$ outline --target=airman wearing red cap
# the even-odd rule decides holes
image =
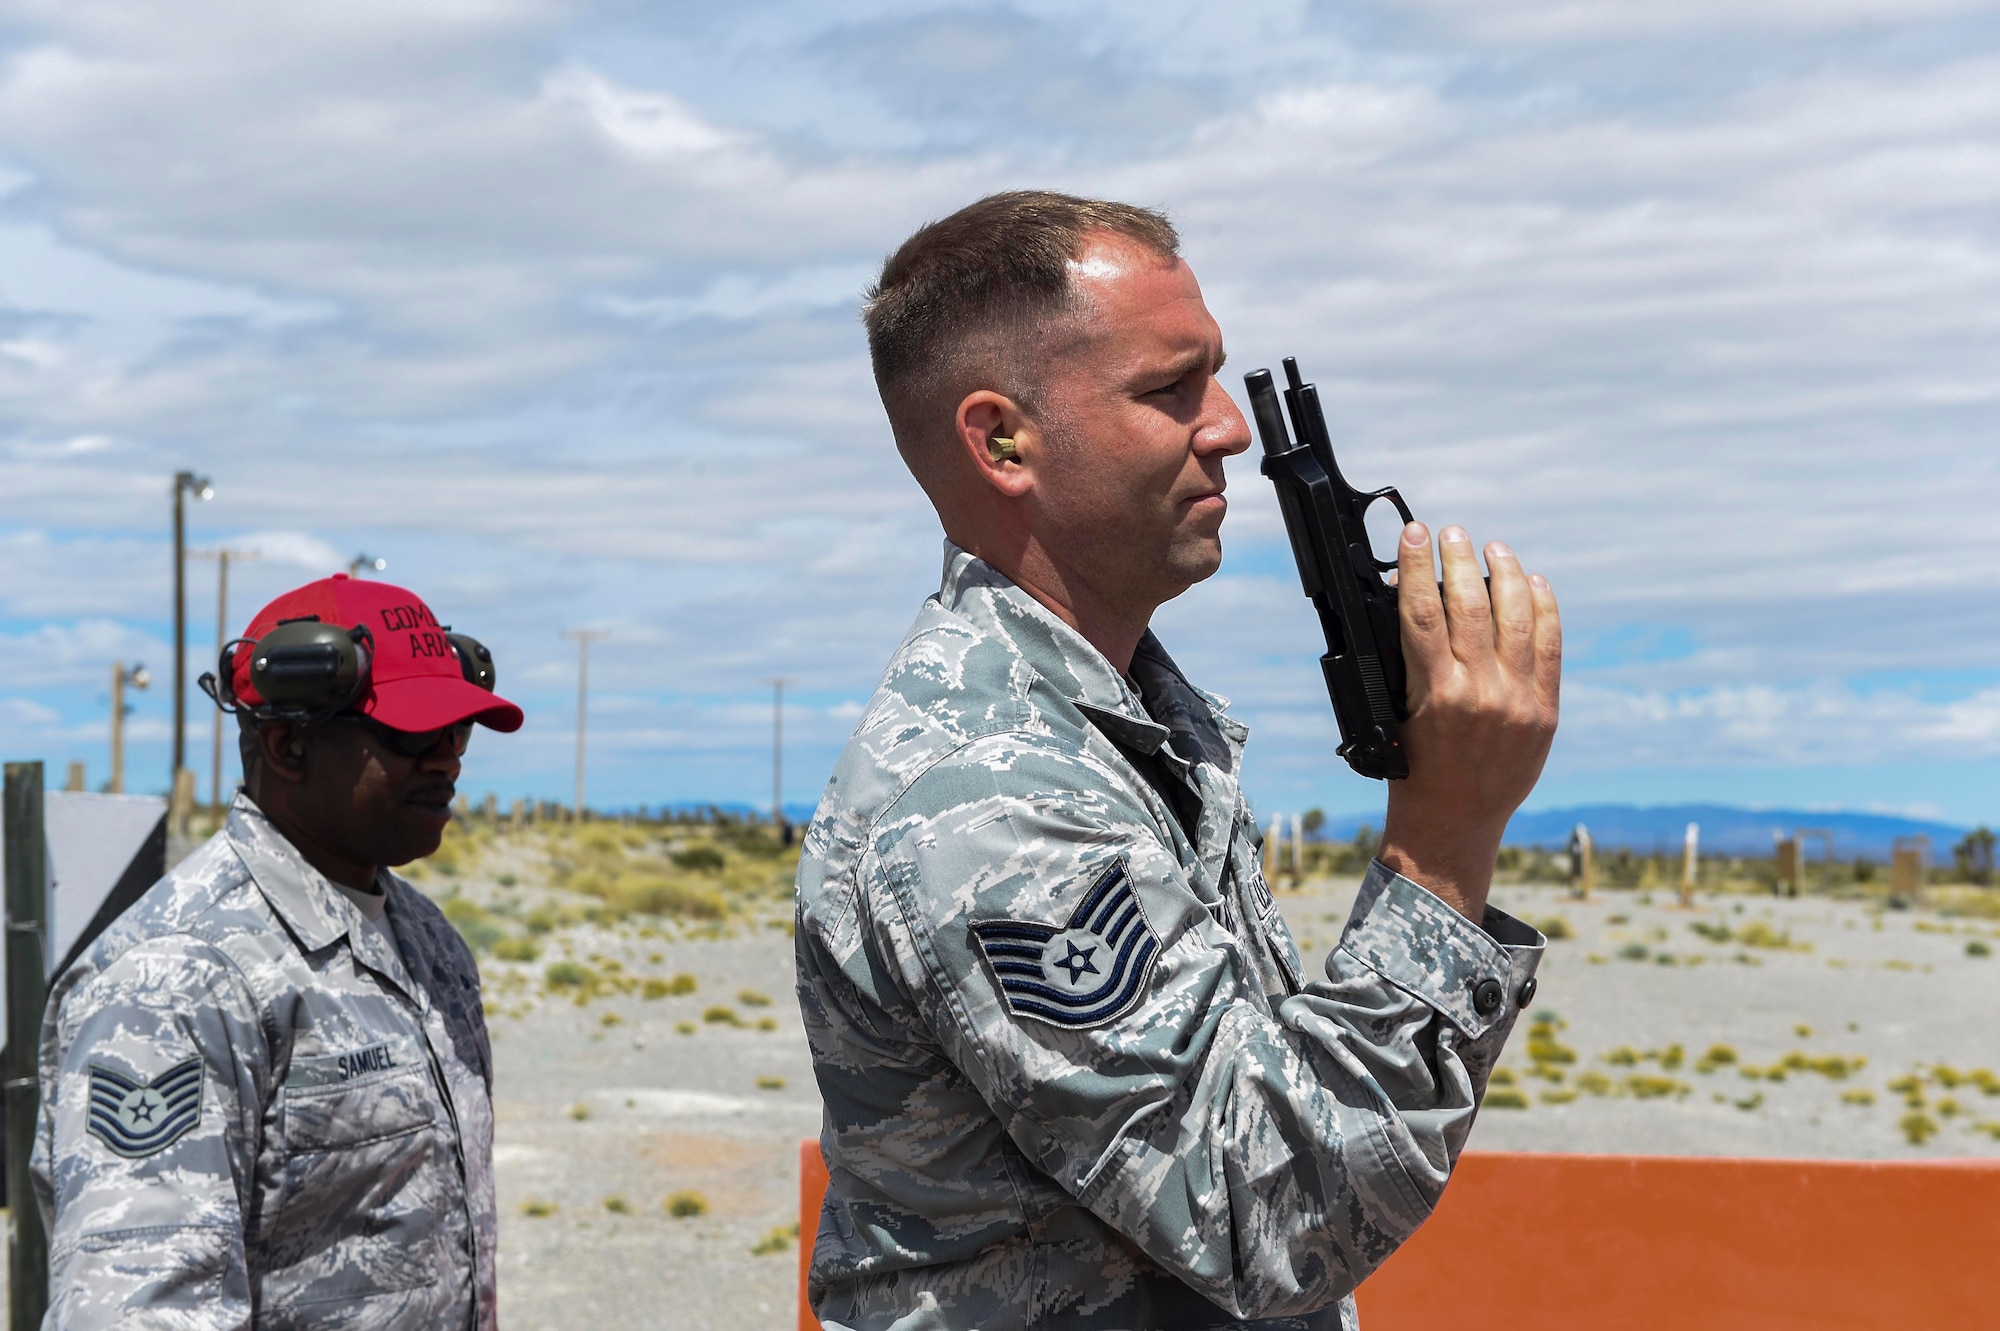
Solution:
[[[496,1218],[492,1172],[491,1057],[474,958],[437,906],[390,870],[438,849],[473,725],[516,731],[522,710],[495,695],[491,653],[442,623],[413,592],[338,575],[289,592],[262,610],[201,685],[240,724],[245,780],[222,831],[145,895],[56,982],[41,1045],[42,1103],[32,1172],[51,1235],[51,1328],[106,1328],[164,1319],[189,1328],[340,1326],[357,1330],[494,1328]]]

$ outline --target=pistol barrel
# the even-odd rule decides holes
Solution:
[[[1275,456],[1290,452],[1294,446],[1288,435],[1276,388],[1269,370],[1259,369],[1246,375],[1246,386],[1250,396],[1252,413],[1265,454]]]

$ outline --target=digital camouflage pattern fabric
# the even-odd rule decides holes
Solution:
[[[281,837],[247,798],[239,797],[221,832],[127,911],[54,985],[39,1049],[43,1094],[32,1171],[50,1236],[51,1306],[44,1327],[69,1331],[140,1325],[195,1329],[334,1328],[369,1331],[495,1328],[491,1060],[472,955],[435,905],[391,873],[381,874],[393,944]]]
[[[798,879],[798,990],[826,1110],[821,1145],[832,1176],[812,1256],[808,1295],[832,1331],[1046,1328],[1352,1328],[1352,1290],[1430,1215],[1465,1139],[1489,1073],[1530,989],[1543,941],[1533,929],[1495,910],[1477,927],[1419,887],[1375,865],[1322,979],[1310,979],[1260,871],[1261,836],[1237,784],[1245,728],[1185,679],[1149,634],[1126,680],[1087,642],[984,562],[947,545],[944,583],[905,638],[836,769],[806,837]]]

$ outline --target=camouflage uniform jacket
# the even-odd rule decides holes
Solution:
[[[1420,887],[1374,865],[1321,981],[1310,979],[1260,872],[1260,836],[1237,783],[1245,728],[1185,680],[1149,634],[1125,679],[1086,641],[986,563],[948,545],[944,581],[898,650],[835,771],[806,837],[798,881],[796,951],[800,999],[825,1108],[821,1145],[831,1176],[811,1265],[808,1294],[829,1331],[1055,1328],[1352,1328],[1352,1290],[1430,1215],[1469,1130],[1485,1080],[1531,987],[1543,941],[1534,930],[1495,910],[1477,927]]]
[[[39,1048],[42,1098],[32,1170],[50,1236],[51,1306],[44,1327],[75,1331],[105,1327],[422,1329],[495,1327],[491,1061],[473,958],[437,907],[392,873],[380,874],[394,946],[278,833],[249,799],[239,795],[222,831],[139,900],[55,984]]]

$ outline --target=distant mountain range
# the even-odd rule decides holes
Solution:
[[[769,821],[771,806],[767,803],[759,805],[741,801],[701,801],[683,800],[643,805],[649,816],[656,817],[663,815],[686,816],[714,812],[752,821]],[[803,827],[809,822],[815,810],[815,804],[786,803],[783,808],[786,819],[796,827]],[[611,812],[632,812],[628,809]]]
[[[1699,804],[1646,807],[1607,804],[1521,812],[1509,823],[1505,844],[1561,850],[1578,822],[1587,826],[1598,850],[1625,848],[1644,853],[1660,850],[1678,855],[1687,823],[1698,823],[1703,853],[1766,856],[1772,854],[1774,835],[1818,828],[1832,833],[1836,858],[1849,859],[1859,855],[1886,861],[1897,837],[1923,835],[1931,837],[1933,862],[1948,862],[1951,850],[1969,829],[1958,825],[1873,813],[1741,808],[1723,805]],[[1323,836],[1348,840],[1364,823],[1380,828],[1381,814],[1330,817]],[[1807,847],[1808,856],[1817,859],[1821,848],[1815,843]]]
[[[1836,858],[1849,860],[1859,855],[1886,862],[1897,837],[1923,835],[1931,837],[1933,863],[1948,863],[1951,851],[1970,829],[1964,826],[1883,814],[1782,809],[1756,809],[1710,804],[1647,806],[1605,804],[1522,812],[1510,822],[1505,840],[1507,845],[1562,850],[1577,822],[1586,825],[1598,850],[1625,848],[1645,854],[1657,849],[1678,855],[1687,823],[1698,823],[1703,853],[1760,856],[1772,854],[1774,834],[1789,834],[1801,829],[1820,829],[1832,833]],[[1320,836],[1334,840],[1350,840],[1363,824],[1381,829],[1381,813],[1329,815]],[[682,814],[712,807],[739,817],[768,818],[768,808],[739,802],[701,803],[686,801],[665,806]],[[787,803],[785,813],[795,826],[803,827],[812,817],[813,806]],[[1821,850],[1816,842],[1806,847],[1809,857],[1816,860]]]

